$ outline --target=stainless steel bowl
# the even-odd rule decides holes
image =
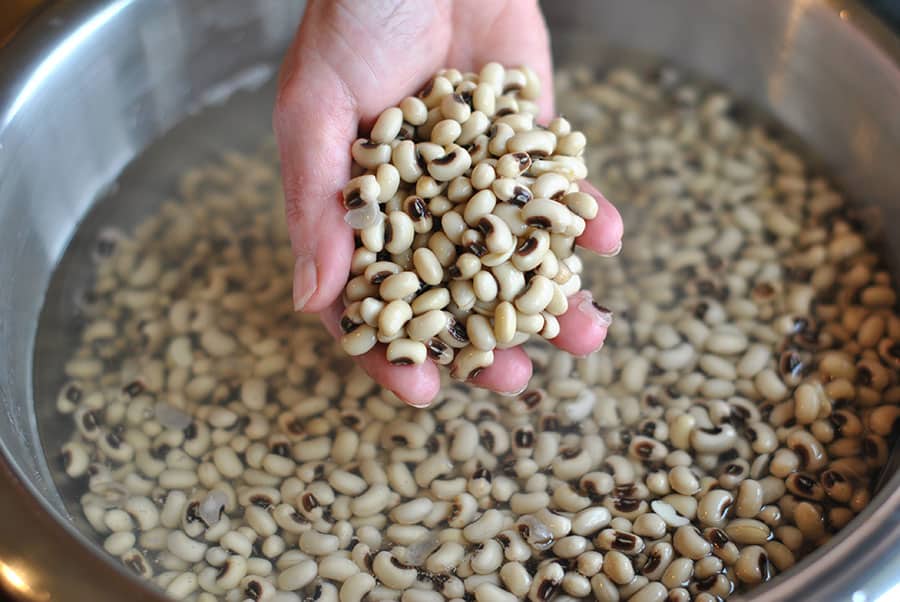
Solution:
[[[293,34],[303,3],[299,0],[191,0],[117,0],[106,2],[58,2],[34,19],[0,53],[0,315],[0,581],[30,599],[161,600],[161,596],[114,563],[79,531],[52,479],[53,463],[45,459],[37,426],[39,417],[53,430],[51,390],[35,367],[35,336],[42,305],[65,316],[67,286],[48,288],[53,270],[90,207],[103,196],[105,209],[133,219],[126,202],[163,194],[155,183],[222,145],[239,145],[264,131],[268,124],[271,86],[246,94],[276,70],[279,57]],[[900,266],[900,239],[891,230],[900,218],[898,158],[900,154],[900,42],[853,2],[802,0],[682,0],[676,3],[653,0],[572,0],[545,4],[559,61],[607,62],[615,54],[609,47],[660,57],[721,84],[777,117],[807,143],[853,197],[882,209],[888,257],[895,274]],[[900,597],[900,542],[900,475],[893,475],[867,510],[839,535],[784,576],[754,593],[767,599],[851,600],[859,602]],[[121,175],[122,195],[109,195],[110,186],[140,154],[140,167]],[[58,337],[68,336],[60,322]]]

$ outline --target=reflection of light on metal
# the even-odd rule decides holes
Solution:
[[[842,20],[847,21],[849,18],[849,12],[845,9],[843,9],[839,11],[839,15]]]
[[[2,123],[3,127],[12,121],[18,112],[37,90],[45,79],[51,75],[79,45],[89,38],[97,30],[111,19],[129,4],[133,0],[119,0],[98,12],[66,38],[44,58],[18,93]]]
[[[9,565],[0,561],[0,591],[4,588],[10,593],[25,600],[38,602],[49,600],[49,596],[46,592],[34,590],[28,582],[24,573],[20,570],[18,571]]]
[[[797,31],[804,14],[810,7],[818,3],[818,0],[794,0],[791,4],[787,18],[787,22],[779,51],[778,61],[768,80],[768,86],[769,96],[773,104],[778,103],[783,95],[788,59],[793,54],[792,50],[796,41]]]
[[[22,576],[11,567],[0,562],[0,574],[8,586],[16,591],[24,592],[30,590],[27,583]]]

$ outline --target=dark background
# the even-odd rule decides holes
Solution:
[[[900,26],[900,0],[869,0],[866,4],[877,14],[894,27],[896,31]]]

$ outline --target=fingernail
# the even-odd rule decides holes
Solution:
[[[614,257],[620,254],[622,249],[623,244],[621,238],[616,247],[612,251],[604,253],[600,253],[598,254],[604,257]]]
[[[293,301],[295,311],[302,311],[317,289],[317,270],[314,258],[304,255],[297,257],[295,263],[293,285]]]
[[[521,388],[516,391],[512,392],[499,392],[498,394],[503,397],[517,397],[523,393],[528,387],[529,383],[527,381]]]
[[[612,322],[613,312],[609,309],[595,302],[590,291],[582,291],[577,294],[581,297],[577,304],[578,311],[598,325],[605,327],[609,327]]]

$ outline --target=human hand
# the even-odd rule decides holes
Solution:
[[[418,91],[439,68],[448,67],[475,71],[492,60],[511,66],[527,64],[538,74],[544,91],[539,101],[539,121],[546,123],[553,116],[552,71],[547,29],[535,0],[377,0],[362,2],[347,0],[311,0],[282,68],[274,121],[280,149],[288,228],[296,261],[294,273],[294,305],[299,311],[320,312],[324,324],[335,337],[340,337],[341,298],[354,248],[353,232],[345,222],[341,193],[351,174],[350,146],[359,134],[358,127],[369,128],[381,111]],[[385,358],[383,344],[356,359],[374,379],[412,405],[425,406],[436,396],[440,383],[438,368],[431,362],[409,366],[392,366]],[[560,333],[552,342],[561,349],[582,356],[601,347],[611,315],[592,302],[589,292],[581,291],[570,300],[568,312],[559,317]],[[514,393],[526,387],[533,367],[522,348],[495,350],[494,363],[475,377],[473,383],[503,393]],[[617,210],[590,185],[582,182],[582,189],[598,198],[599,212],[576,242],[581,246],[602,254],[615,254],[621,246],[622,222]]]

